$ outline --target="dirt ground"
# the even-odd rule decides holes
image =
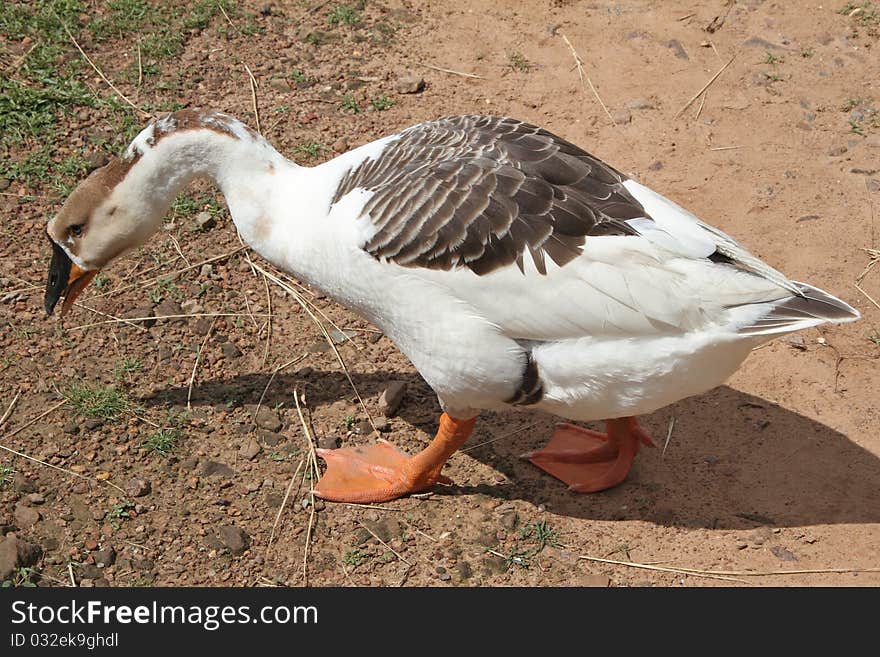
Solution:
[[[625,484],[600,494],[578,496],[516,456],[547,441],[555,419],[526,413],[483,414],[468,445],[445,468],[456,485],[374,507],[312,502],[306,425],[320,446],[364,444],[375,439],[351,385],[317,325],[282,288],[252,271],[219,196],[202,183],[187,192],[151,243],[110,268],[63,321],[43,314],[42,299],[50,253],[42,230],[68,189],[108,151],[118,153],[146,119],[132,112],[65,37],[59,61],[77,66],[77,77],[99,101],[58,113],[48,138],[26,136],[4,154],[0,263],[0,413],[4,412],[0,458],[0,529],[42,549],[6,577],[12,584],[77,585],[597,586],[880,585],[880,305],[880,266],[862,275],[880,238],[880,10],[873,2],[608,2],[374,1],[352,4],[242,1],[186,30],[173,57],[145,59],[149,22],[99,38],[88,22],[113,15],[111,3],[91,3],[74,19],[72,32],[97,67],[132,103],[152,111],[199,105],[224,110],[256,126],[255,97],[263,133],[280,151],[307,165],[420,121],[457,113],[503,114],[531,121],[571,140],[724,230],[781,271],[841,296],[864,313],[861,322],[807,331],[756,350],[727,385],[641,418],[663,447],[642,452]],[[385,438],[414,453],[432,437],[440,408],[432,392],[386,337],[325,297],[299,290],[321,313],[356,388]],[[6,30],[2,38],[4,69],[23,75],[34,42]],[[401,407],[385,419],[378,396],[397,380],[406,384]],[[153,314],[192,316],[143,324],[116,320]],[[51,145],[47,166],[31,175],[27,166]],[[409,75],[425,80],[420,93],[406,93]],[[293,401],[296,389],[304,394],[302,422]],[[583,85],[569,43],[583,61]],[[728,63],[704,95],[687,104]]]

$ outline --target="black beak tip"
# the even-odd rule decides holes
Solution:
[[[44,300],[44,308],[48,316],[52,314],[57,303],[67,288],[67,284],[70,274],[72,263],[65,251],[50,238],[53,249],[53,253],[47,279],[47,285]]]

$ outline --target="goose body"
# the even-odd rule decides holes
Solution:
[[[77,189],[47,229],[61,263],[66,255],[78,271],[93,272],[155,228],[177,191],[196,175],[214,178],[226,196],[234,222],[247,243],[273,264],[318,288],[378,326],[412,362],[437,395],[446,414],[437,439],[445,448],[429,455],[431,477],[399,487],[400,469],[412,480],[412,459],[374,455],[353,466],[345,449],[323,454],[330,464],[323,494],[330,499],[383,500],[441,480],[442,461],[464,440],[480,409],[533,408],[575,421],[619,419],[606,436],[579,436],[601,450],[624,441],[650,441],[630,418],[720,385],[735,371],[753,348],[780,335],[828,322],[854,321],[857,310],[821,290],[789,279],[748,252],[737,241],[572,144],[540,128],[510,118],[461,116],[423,123],[355,149],[311,169],[284,160],[264,139],[228,115],[185,109],[153,123],[136,138],[122,159],[95,173]],[[612,457],[578,467],[607,469],[620,460],[615,446]],[[361,481],[364,472],[383,481],[380,492],[359,493],[377,484]],[[79,238],[70,229],[86,214],[91,222]],[[565,477],[533,456],[537,465],[568,482]],[[64,281],[55,284],[54,299],[65,289]],[[564,441],[569,463],[571,436]]]

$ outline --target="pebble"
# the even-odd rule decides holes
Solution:
[[[333,143],[332,147],[335,152],[339,153],[343,153],[347,151],[349,147],[348,141],[344,138],[340,138]]]
[[[206,317],[202,317],[196,321],[193,327],[193,332],[197,335],[203,336],[207,334],[210,329],[212,325],[211,318]]]
[[[240,555],[246,551],[250,545],[251,540],[247,533],[239,527],[232,525],[224,525],[219,528],[218,537],[225,547],[227,547],[233,555]]]
[[[96,418],[89,418],[84,421],[83,425],[86,430],[92,431],[101,427],[104,425],[104,421],[100,419]]]
[[[95,539],[89,538],[84,541],[84,546],[86,550],[92,551],[97,549],[99,543]]]
[[[9,579],[18,568],[30,567],[37,563],[42,555],[42,548],[18,537],[13,534],[0,541],[0,582]]]
[[[80,426],[73,422],[66,422],[62,427],[62,431],[66,434],[73,435],[77,435],[80,431]]]
[[[265,406],[261,406],[255,417],[255,424],[261,428],[273,432],[279,431],[283,425],[281,418],[277,412]]]
[[[635,99],[627,103],[627,107],[632,110],[646,110],[655,109],[655,105],[648,101],[641,99]]]
[[[487,555],[482,558],[481,564],[486,572],[492,574],[502,574],[506,572],[508,565],[505,559],[496,555]]]
[[[672,39],[674,40],[667,41],[664,45],[672,50],[677,58],[688,60],[690,59],[686,51],[682,45],[678,40]]]
[[[340,445],[340,441],[338,437],[330,435],[325,435],[320,437],[317,441],[317,447],[324,449],[337,449]]]
[[[790,562],[798,560],[794,553],[785,548],[781,546],[774,546],[770,548],[770,549],[773,554],[782,561]]]
[[[285,435],[264,429],[257,429],[256,434],[257,438],[264,444],[267,446],[272,447],[276,446],[286,441],[287,439]],[[319,446],[321,446],[321,441],[323,438],[318,441]]]
[[[387,518],[376,521],[365,520],[363,524],[380,539],[387,543],[393,538],[399,538],[403,533],[403,529],[398,521],[392,518]]]
[[[223,354],[226,358],[236,358],[241,357],[242,353],[236,345],[231,342],[226,342],[221,345],[221,350]]]
[[[836,157],[840,156],[844,154],[848,151],[847,147],[843,145],[839,145],[830,149],[827,154],[832,157]]]
[[[29,504],[36,505],[40,505],[45,503],[45,498],[42,494],[38,493],[31,493],[26,496],[26,500]]]
[[[248,442],[239,449],[239,455],[248,460],[253,460],[262,450],[262,449],[258,441],[254,438],[250,438]]]
[[[111,547],[95,551],[92,554],[95,564],[101,567],[106,567],[114,564],[116,557],[115,550]]]
[[[155,316],[173,316],[183,314],[180,304],[171,299],[165,299],[156,306],[155,307]],[[186,320],[183,318],[173,318],[175,319],[166,320],[173,324],[184,324]]]
[[[126,483],[125,490],[127,494],[133,497],[141,497],[147,495],[151,492],[151,483],[149,480],[137,477],[134,477]]]
[[[40,512],[26,505],[20,503],[15,507],[14,514],[14,518],[17,525],[20,529],[25,529],[29,528],[35,524],[40,520],[41,516]]]
[[[388,382],[380,394],[378,403],[381,413],[387,417],[393,417],[400,406],[406,389],[406,382],[394,380]]]
[[[416,75],[406,75],[400,77],[394,82],[394,90],[401,94],[413,94],[418,93],[424,89],[425,85],[424,79]]]
[[[93,171],[106,165],[110,162],[109,156],[105,153],[101,151],[94,151],[86,155],[84,159],[87,167],[87,172]]]
[[[231,477],[236,474],[234,470],[227,465],[219,462],[207,460],[207,461],[202,462],[200,473],[201,476],[216,476]]]
[[[20,493],[32,493],[37,491],[37,484],[26,476],[20,473],[16,473],[13,482],[13,489]]]
[[[473,573],[471,565],[466,561],[463,560],[456,563],[455,568],[458,574],[460,581],[467,581],[471,577]]]
[[[476,538],[477,543],[489,548],[496,546],[498,542],[497,532],[487,528],[482,528]]]
[[[612,112],[611,116],[614,122],[619,125],[624,125],[629,123],[632,121],[632,117],[631,112],[627,109],[620,109]]]
[[[195,221],[199,229],[203,231],[207,231],[216,226],[216,220],[213,215],[206,211],[196,214]]]

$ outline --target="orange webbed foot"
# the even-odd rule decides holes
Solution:
[[[653,440],[636,422],[634,418],[607,420],[608,432],[604,434],[565,423],[558,425],[550,441],[545,448],[521,455],[549,474],[566,483],[573,492],[586,493],[597,492],[618,485],[627,477],[640,444],[654,446]]]

